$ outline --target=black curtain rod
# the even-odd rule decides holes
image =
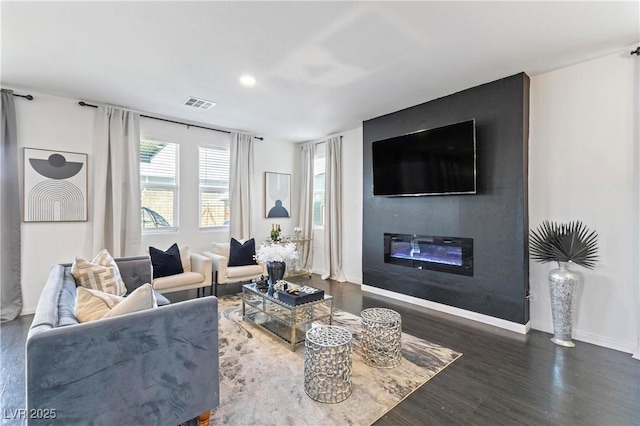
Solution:
[[[26,95],[22,95],[14,93],[13,92],[13,96],[21,97],[26,99],[30,101],[34,99],[35,98],[31,95],[30,94]]]
[[[637,55],[640,56],[640,47],[637,47],[636,49],[630,52],[632,56],[633,55]]]
[[[327,142],[325,141],[327,140],[324,140],[316,142],[315,141],[314,145],[318,145],[319,144]],[[342,141],[343,137],[343,136],[341,135],[339,136]]]
[[[140,114],[141,117],[172,123],[176,124],[185,125],[185,126],[198,128],[230,134],[230,131],[224,130],[208,127],[192,124],[177,121],[156,117]],[[85,106],[95,108],[98,106],[96,105],[89,104],[81,100],[79,103],[80,106]],[[261,140],[265,139],[262,137],[254,136],[255,139]]]

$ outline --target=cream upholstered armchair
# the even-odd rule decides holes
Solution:
[[[202,254],[190,252],[188,246],[182,246],[180,249],[180,259],[182,268],[182,272],[170,275],[153,278],[152,283],[154,289],[161,293],[167,293],[192,289],[198,289],[198,295],[200,295],[200,290],[211,285],[212,273],[212,260]]]
[[[243,282],[247,282],[267,274],[266,268],[266,264],[258,264],[238,266],[229,266],[230,248],[230,243],[214,243],[211,251],[204,251],[204,256],[210,258],[212,262],[213,278],[212,282],[213,294],[217,296],[217,286],[220,284],[229,284]]]

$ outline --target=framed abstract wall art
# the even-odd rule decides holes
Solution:
[[[87,166],[88,158],[87,154],[61,151],[57,151],[29,148],[24,148],[23,178],[24,222],[63,222],[88,221],[88,179]]]
[[[291,217],[291,175],[287,174],[270,172],[265,172],[265,218],[287,218]]]

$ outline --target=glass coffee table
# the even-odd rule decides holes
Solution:
[[[259,289],[255,283],[243,285],[242,302],[243,318],[267,330],[286,342],[290,344],[291,351],[295,351],[296,345],[305,341],[305,334],[312,326],[312,322],[328,318],[329,324],[332,324],[333,304],[333,297],[325,294],[323,299],[295,306],[287,304],[277,298],[277,292],[272,289]],[[297,285],[288,283],[289,287]]]

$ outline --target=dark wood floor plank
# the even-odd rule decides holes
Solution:
[[[376,426],[453,425],[593,425],[640,426],[640,362],[627,354],[577,341],[575,348],[563,348],[553,344],[548,334],[537,331],[522,335],[373,294],[363,293],[357,284],[324,281],[314,274],[311,279],[299,276],[290,280],[320,288],[333,295],[336,308],[358,315],[364,307],[387,307],[398,311],[402,317],[402,325],[405,332],[463,353],[461,357],[416,391],[376,422]],[[3,324],[0,335],[2,356],[0,366],[3,408],[24,408],[24,341],[32,316],[25,316],[15,321]],[[173,302],[196,297],[195,291],[168,294]],[[219,296],[240,292],[241,285],[226,285],[219,288]]]

